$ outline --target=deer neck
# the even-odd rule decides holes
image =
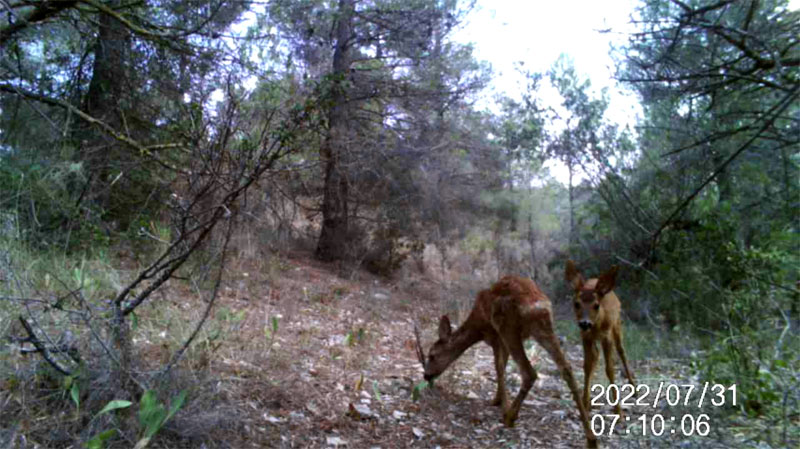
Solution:
[[[477,326],[473,326],[471,322],[468,320],[453,333],[449,346],[451,351],[455,356],[453,360],[457,359],[464,352],[472,346],[484,339],[483,333]]]

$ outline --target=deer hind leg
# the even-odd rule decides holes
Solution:
[[[576,381],[574,377],[572,369],[563,352],[557,338],[552,329],[552,325],[548,325],[533,336],[536,340],[549,354],[556,364],[563,378],[567,384],[579,412],[579,416],[584,430],[588,448],[597,448],[597,443],[596,437],[591,429],[589,421],[588,408],[585,407]]]
[[[612,336],[614,340],[614,344],[618,353],[625,372],[625,374],[630,384],[635,387],[636,385],[635,379],[632,372],[629,367],[626,355],[625,350],[622,343],[622,330],[621,325],[613,330]]]
[[[511,405],[503,408],[504,416],[504,422],[506,426],[513,427],[518,415],[521,405],[537,378],[537,373],[530,363],[525,352],[522,339],[518,328],[512,329],[505,329],[506,333],[502,338],[507,350],[513,358],[519,368],[521,373],[522,381],[519,392]]]
[[[614,360],[614,348],[611,338],[603,338],[601,342],[604,356],[606,376],[607,376],[609,383],[609,387],[615,383]],[[621,408],[619,401],[618,390],[615,388],[611,388],[611,401],[615,404],[614,406],[616,414],[621,415]]]
[[[497,391],[494,399],[489,404],[493,406],[501,406],[504,411],[507,407],[507,398],[505,382],[505,371],[508,359],[508,352],[503,342],[498,338],[490,343],[493,349],[497,380]]]
[[[583,339],[584,359],[584,379],[583,400],[584,408],[588,411],[592,410],[589,399],[591,379],[598,356],[598,351],[595,342],[588,339]]]

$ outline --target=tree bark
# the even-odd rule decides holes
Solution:
[[[573,249],[575,242],[574,204],[574,196],[573,177],[574,173],[573,158],[571,154],[569,154],[567,163],[568,173],[568,190],[569,212],[569,218],[570,222],[569,229],[569,237],[568,242],[570,252]]]
[[[333,57],[331,104],[328,114],[328,134],[320,150],[320,156],[325,165],[325,174],[322,210],[323,222],[316,252],[318,259],[329,261],[342,259],[347,256],[347,250],[349,242],[349,216],[348,205],[349,183],[346,171],[346,159],[350,117],[346,86],[351,62],[351,49],[352,21],[354,5],[352,0],[340,0],[336,34],[336,45]]]
[[[724,169],[720,170],[716,179],[716,183],[718,188],[718,206],[722,206],[725,204],[730,202],[734,196],[732,177],[729,168],[731,167],[727,167]],[[725,157],[718,148],[713,150],[714,151],[712,159],[715,167],[719,167],[724,163]]]
[[[94,60],[91,79],[83,108],[89,115],[98,119],[120,134],[128,134],[123,128],[122,103],[127,94],[125,90],[130,88],[126,68],[128,64],[130,51],[130,32],[121,22],[106,14],[100,13],[98,20],[98,29],[94,52]],[[77,131],[77,136],[80,140],[79,149],[79,156],[92,180],[95,202],[99,204],[102,211],[107,212],[111,202],[110,177],[114,176],[112,167],[120,162],[120,149],[116,140],[106,135],[89,124],[82,123]],[[132,346],[128,323],[118,306],[113,319],[111,339],[117,352],[118,364],[115,368],[114,376],[115,386],[120,397],[135,398],[138,394],[135,384],[131,382],[132,362]],[[121,0],[111,0],[105,4],[111,8],[119,6]],[[127,392],[127,396],[120,395],[122,391]]]
[[[537,268],[538,264],[536,248],[536,244],[537,240],[536,231],[534,227],[534,213],[535,212],[531,211],[528,228],[528,240],[530,247],[531,278],[532,278],[534,282],[539,282],[538,276],[538,272]]]
[[[122,122],[119,102],[125,97],[124,92],[128,88],[127,83],[126,68],[129,57],[129,32],[123,24],[106,14],[101,13],[98,19],[98,32],[94,50],[94,62],[92,72],[92,77],[85,100],[84,110],[90,115],[104,122],[115,129],[120,129]],[[99,134],[85,129],[82,134],[84,138],[89,137],[96,141]],[[113,0],[107,5],[112,8],[118,5],[119,0]],[[108,151],[93,151],[103,157]]]
[[[100,13],[98,20],[98,28],[94,51],[94,60],[91,79],[83,107],[84,111],[123,135],[128,134],[123,121],[124,100],[129,95],[130,85],[127,74],[127,68],[130,57],[130,32],[121,22],[106,14]],[[92,181],[93,201],[104,211],[108,211],[111,201],[110,182],[112,177],[117,176],[112,167],[120,165],[122,155],[116,140],[106,135],[90,124],[80,122],[75,133],[78,143],[78,155]],[[106,4],[111,8],[118,6],[121,0],[112,0]]]

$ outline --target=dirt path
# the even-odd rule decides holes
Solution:
[[[585,441],[572,398],[552,363],[541,348],[531,342],[527,354],[540,375],[523,406],[515,428],[504,428],[499,408],[486,405],[496,389],[492,350],[482,343],[470,349],[436,381],[437,389],[423,391],[417,400],[412,399],[413,388],[422,381],[422,371],[414,351],[413,324],[419,320],[425,347],[433,342],[439,317],[445,306],[441,294],[444,289],[428,280],[417,279],[394,283],[360,272],[351,281],[335,274],[334,268],[304,256],[286,259],[268,275],[259,274],[264,268],[242,262],[234,266],[216,306],[211,328],[223,326],[227,330],[205,365],[204,397],[213,398],[214,407],[188,406],[173,424],[185,437],[188,429],[204,429],[197,436],[207,447],[258,448],[410,448],[583,448]],[[602,447],[637,448],[685,448],[740,447],[732,441],[730,429],[715,423],[716,436],[688,439],[677,433],[647,438],[620,435],[600,437]],[[686,383],[692,378],[685,363],[666,360],[634,361],[632,367],[640,383]],[[562,344],[579,383],[582,383],[582,348],[562,338]],[[629,417],[662,413],[666,417],[702,411],[660,407],[625,409]],[[506,375],[510,394],[516,394],[520,379],[512,362]],[[460,301],[468,308],[472,300],[466,293]],[[612,414],[610,406],[607,410],[593,409],[593,414]],[[601,368],[595,380],[605,382]]]
[[[425,390],[418,400],[412,400],[412,388],[423,379],[413,348],[413,319],[421,320],[425,345],[434,340],[435,323],[440,313],[437,304],[425,298],[424,288],[435,288],[424,283],[407,290],[361,273],[359,281],[346,281],[332,273],[328,267],[308,259],[287,261],[278,280],[271,284],[244,270],[228,283],[217,309],[230,313],[246,311],[242,324],[212,363],[212,371],[220,375],[219,392],[247,416],[238,429],[234,447],[349,447],[353,448],[448,447],[583,447],[584,440],[574,405],[553,364],[535,344],[528,353],[540,376],[524,405],[515,429],[503,427],[499,408],[486,405],[494,393],[495,379],[491,349],[483,343],[471,349],[438,380],[436,390]],[[514,366],[509,377],[509,390],[513,395],[520,382]],[[572,346],[568,351],[574,367],[579,365],[580,351]],[[278,332],[271,335],[275,316]]]

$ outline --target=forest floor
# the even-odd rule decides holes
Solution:
[[[436,389],[415,389],[422,381],[422,368],[415,354],[414,324],[418,322],[426,352],[435,339],[439,317],[447,312],[456,327],[469,313],[477,290],[490,284],[471,277],[445,286],[430,273],[408,272],[393,281],[358,270],[346,272],[335,265],[318,262],[308,252],[269,257],[238,257],[230,261],[211,315],[182,361],[158,388],[161,399],[186,389],[187,402],[157,435],[149,447],[174,448],[581,448],[585,442],[576,407],[554,364],[539,346],[529,341],[527,353],[539,376],[523,405],[515,428],[503,427],[500,408],[487,405],[497,388],[492,352],[485,343],[472,347],[436,381]],[[678,390],[689,384],[701,387],[686,357],[678,358],[664,346],[667,342],[689,354],[688,337],[637,328],[626,322],[626,347],[638,384],[651,387],[641,404],[623,408],[628,421],[619,421],[610,437],[612,407],[594,407],[596,429],[605,424],[600,447],[639,448],[767,448],[751,436],[773,431],[777,440],[786,441],[786,424],[799,425],[800,414],[779,424],[745,419],[730,410],[730,398],[724,407],[698,406],[696,400],[670,406],[664,397],[654,406],[653,394],[660,385]],[[106,402],[91,401],[92,391],[83,390],[80,417],[58,379],[46,383],[46,377],[25,375],[33,360],[8,350],[5,354],[9,375],[0,391],[0,416],[11,419],[11,427],[0,425],[0,441],[18,441],[18,448],[77,447],[90,436],[111,427],[129,432],[112,447],[131,447],[137,428],[135,413],[93,416]],[[207,288],[172,279],[167,288],[150,298],[138,311],[132,334],[138,361],[157,374],[194,330],[206,308]],[[556,304],[556,330],[579,385],[583,383],[583,355],[573,317]],[[520,382],[517,368],[511,360],[506,373],[509,397],[515,396]],[[607,385],[601,361],[592,383]],[[138,270],[132,261],[117,269],[123,276]]]
[[[424,389],[418,398],[412,398],[412,389],[422,381],[422,369],[414,354],[414,320],[420,323],[425,350],[434,341],[438,317],[442,314],[441,287],[431,280],[393,282],[359,271],[349,280],[339,276],[331,265],[321,263],[305,254],[281,260],[267,280],[263,267],[240,262],[223,287],[209,329],[225,333],[216,345],[212,337],[196,346],[210,348],[205,356],[192,355],[194,364],[203,363],[209,373],[207,393],[216,398],[216,405],[186,406],[169,427],[181,429],[201,428],[205,447],[347,448],[464,448],[535,447],[551,448],[584,447],[584,437],[573,401],[553,362],[533,343],[527,352],[539,376],[522,408],[515,428],[503,427],[499,408],[486,405],[495,392],[495,375],[491,349],[482,343],[471,348],[437,380],[435,389]],[[632,422],[618,425],[614,437],[600,437],[602,447],[736,447],[726,431],[714,427],[712,415],[711,436],[686,438],[680,430],[681,410],[659,404],[625,409]],[[632,368],[639,382],[686,384],[690,378],[686,365],[665,360],[634,360]],[[643,432],[633,419],[643,414],[662,413],[668,419],[666,433],[660,436],[616,436],[628,430]],[[564,316],[556,328],[571,331],[575,338],[561,339],[578,381],[582,382],[582,350],[577,343],[577,332]],[[509,396],[516,394],[520,379],[512,361],[508,371]],[[596,369],[595,382],[606,383],[601,365]],[[202,304],[180,304],[189,313],[202,308]],[[463,307],[471,307],[472,298],[462,298]],[[613,414],[611,407],[593,413]],[[678,417],[670,426],[669,415]],[[685,413],[701,414],[697,409]]]

